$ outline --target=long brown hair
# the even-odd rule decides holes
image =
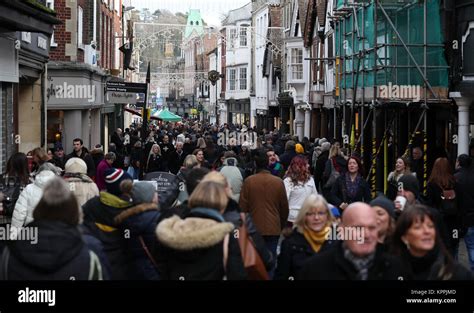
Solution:
[[[437,158],[435,162],[428,182],[438,185],[442,189],[453,188],[455,183],[455,179],[452,173],[451,167],[449,162],[447,158]]]
[[[303,182],[305,183],[310,179],[311,175],[308,168],[308,163],[306,158],[302,156],[295,156],[292,160],[288,169],[286,176],[290,178],[290,179],[294,184],[298,184],[299,182]]]

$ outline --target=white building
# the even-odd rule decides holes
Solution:
[[[276,36],[282,37],[282,31],[277,27],[281,27],[281,18],[280,1],[272,1],[258,0],[254,2],[253,17],[254,34],[253,47],[253,93],[251,97],[251,112],[255,112],[255,119],[254,124],[260,129],[264,128],[271,129],[279,126],[279,108],[276,100],[280,89],[280,78],[277,72],[281,72],[281,53],[277,54],[275,50],[282,50],[278,40],[272,41]]]
[[[251,20],[252,22],[252,4],[250,3],[242,7],[231,11],[230,10],[227,17],[223,22],[223,28],[225,31],[226,44],[225,45],[225,65],[226,69],[225,76],[225,97],[227,116],[227,122],[254,127],[254,114],[251,110],[250,103],[251,63],[252,41]]]
[[[293,99],[294,108],[290,108],[289,116],[289,120],[292,124],[290,130],[293,135],[297,135],[300,141],[305,137],[310,137],[311,109],[309,101],[310,62],[306,58],[310,58],[309,49],[304,48],[303,36],[302,38],[304,24],[301,16],[305,14],[304,6],[300,10],[299,5],[305,1],[291,0],[290,7],[291,12],[287,17],[287,26],[285,42],[286,64],[286,85],[285,89]]]

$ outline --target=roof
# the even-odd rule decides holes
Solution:
[[[189,12],[187,20],[187,25],[185,31],[185,38],[187,38],[195,31],[197,35],[201,35],[204,34],[204,29],[203,22],[200,11],[199,9],[190,9]]]
[[[234,24],[238,21],[245,20],[251,20],[252,16],[252,4],[250,1],[249,3],[240,8],[239,8],[229,11],[228,16],[223,20],[222,24],[225,25],[229,25]]]

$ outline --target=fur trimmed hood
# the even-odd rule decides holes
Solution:
[[[233,223],[221,222],[206,218],[190,217],[183,220],[176,215],[172,217],[164,220],[156,227],[156,235],[161,243],[171,248],[178,250],[188,250],[208,248],[213,246],[224,240],[225,236],[231,232],[234,228]]]
[[[147,211],[154,210],[158,211],[158,205],[154,203],[144,203],[137,205],[127,209],[123,211],[115,217],[115,221],[117,225],[121,224],[124,221],[130,217],[141,213]]]

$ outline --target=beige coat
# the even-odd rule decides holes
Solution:
[[[82,175],[82,178],[76,177],[65,177],[65,181],[69,183],[70,189],[76,197],[77,200],[80,207],[84,204],[90,199],[96,196],[99,196],[99,191],[97,186],[90,178],[85,175]]]

